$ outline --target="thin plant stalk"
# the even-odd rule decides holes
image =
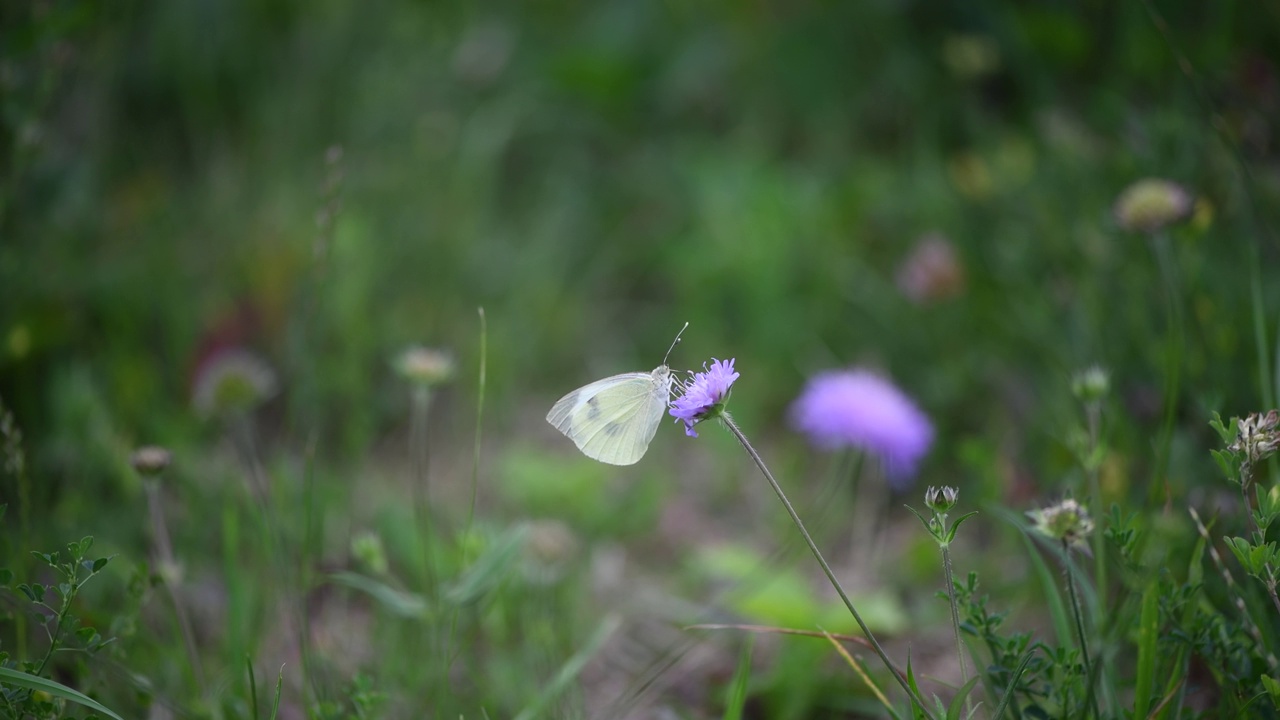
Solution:
[[[161,500],[161,490],[159,482],[153,478],[147,478],[144,482],[149,514],[156,546],[156,554],[163,568],[171,569],[176,567],[176,561],[164,516]],[[202,665],[197,650],[191,623],[184,604],[179,597],[175,585],[169,573],[161,572],[165,587],[169,594],[174,608],[175,616],[184,644],[192,671],[202,694],[207,691]]]
[[[873,649],[901,687],[916,705],[921,714],[930,720],[935,720],[923,701],[902,676],[895,670],[892,662],[860,615],[809,533],[784,492],[758,453],[727,412],[721,412],[719,417],[744,448],[765,477],[793,521],[829,581],[849,611]]]
[[[1085,468],[1091,496],[1093,500],[1093,517],[1098,518],[1103,517],[1102,499],[1099,469],[1094,457],[1099,443],[1101,404],[1096,400],[1085,402],[1086,425],[1088,442],[1085,458]],[[1094,533],[1092,540],[1095,565],[1095,584],[1099,598],[1099,606],[1106,607],[1108,581],[1102,533]]]
[[[3,453],[3,463],[0,468],[15,476],[17,486],[19,539],[16,545],[5,544],[4,549],[8,557],[15,558],[11,569],[25,574],[28,556],[21,549],[31,546],[30,519],[31,494],[30,481],[25,471],[25,455],[22,448],[22,434],[11,411],[6,406],[0,397],[0,449]],[[15,617],[17,657],[27,657],[27,618],[25,613],[16,613]],[[4,208],[0,207],[0,217]]]
[[[483,421],[483,414],[486,384],[487,342],[487,324],[485,312],[483,307],[477,307],[480,329],[480,342],[476,418],[473,465],[471,483],[471,494],[464,537],[464,542],[469,536],[475,512],[478,490],[478,482],[481,448]]]
[[[1167,321],[1165,344],[1165,373],[1163,417],[1157,443],[1157,478],[1164,478],[1164,483],[1152,483],[1153,490],[1164,487],[1166,507],[1170,501],[1166,472],[1180,386],[1181,354],[1184,344],[1184,326],[1176,264],[1170,237],[1163,229],[1151,234],[1150,240],[1164,285]]]
[[[419,530],[422,558],[421,570],[427,597],[432,594],[437,583],[433,555],[433,526],[430,504],[428,429],[427,422],[431,399],[430,387],[417,385],[412,388],[411,403],[410,438],[414,469],[413,493],[415,510]]]
[[[961,637],[960,624],[958,612],[958,602],[956,597],[952,563],[949,545],[944,545],[941,549],[943,559],[944,575],[947,589],[959,664],[962,678],[962,686],[968,682],[967,668],[964,656],[964,649]]]
[[[1232,597],[1234,606],[1240,614],[1242,624],[1261,650],[1267,648],[1260,630],[1248,610],[1239,587],[1216,547],[1208,531],[1194,507],[1189,507],[1188,511],[1210,555],[1212,561],[1223,578],[1224,585]],[[1280,661],[1270,650],[1266,650],[1266,660],[1272,673],[1280,669]]]
[[[287,547],[283,529],[274,520],[270,485],[259,457],[254,438],[252,416],[243,412],[230,416],[228,431],[239,452],[247,476],[246,483],[249,493],[259,512],[260,530],[264,538],[268,557],[278,577],[287,580],[278,584],[286,599],[285,621],[298,643],[303,678],[316,699],[323,698],[321,685],[311,672],[313,666],[310,638],[310,620],[300,582],[303,570],[285,560]]]
[[[459,545],[458,567],[465,567],[471,544],[470,540],[477,502],[482,439],[484,402],[487,379],[487,321],[483,306],[477,308],[480,334],[479,341],[479,357],[476,417],[474,439],[470,502],[466,520]],[[446,644],[446,674],[452,669],[455,662],[464,649],[461,645],[455,646],[456,637],[462,608],[456,605],[451,616],[448,637]]]
[[[1087,681],[1086,685],[1094,718],[1100,717],[1097,704],[1096,694],[1092,689],[1093,679],[1092,666],[1089,654],[1080,604],[1069,557],[1070,545],[1068,541],[1064,539],[1062,543],[1064,573],[1068,588],[1068,593],[1070,600]]]

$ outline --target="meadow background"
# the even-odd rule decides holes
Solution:
[[[1221,445],[1208,420],[1274,407],[1280,203],[1280,8],[1273,2],[637,2],[50,1],[7,3],[0,11],[0,397],[13,419],[6,445],[4,563],[21,582],[50,581],[28,550],[49,551],[91,534],[95,553],[116,557],[78,600],[77,615],[117,641],[91,656],[67,655],[52,675],[131,717],[243,717],[269,702],[282,663],[284,717],[720,717],[741,658],[751,661],[744,712],[763,718],[877,717],[883,710],[823,639],[762,636],[745,656],[746,632],[683,630],[712,620],[847,631],[848,624],[755,468],[727,434],[708,427],[696,441],[665,422],[643,462],[621,470],[584,459],[541,418],[560,394],[605,375],[654,368],[684,321],[691,324],[670,363],[683,370],[732,356],[740,373],[730,408],[812,524],[899,660],[951,683],[958,678],[935,546],[907,510],[930,484],[960,488],[960,511],[977,510],[955,546],[957,574],[975,571],[1013,626],[1043,633],[1051,625],[1021,516],[1068,494],[1089,497],[1073,439],[1082,422],[1071,378],[1093,364],[1108,369],[1098,507],[1118,506],[1182,563],[1199,540],[1185,507],[1243,528],[1239,498],[1208,452]],[[814,371],[858,365],[877,369],[910,395],[935,424],[935,442],[914,482],[898,492],[855,454],[815,452],[787,423],[787,408]],[[198,410],[192,396],[208,360],[231,347],[249,350],[274,370],[276,392],[233,418]],[[1122,190],[1147,176],[1174,180],[1195,200],[1185,219],[1158,235],[1123,228],[1112,210]],[[901,268],[924,237],[953,249],[955,275],[936,292],[906,292]],[[417,344],[448,351],[455,372],[425,400],[395,368],[401,351]],[[0,641],[12,660],[43,651],[15,591]],[[130,453],[146,443],[168,447],[174,459],[156,487],[130,467]],[[174,558],[163,563],[148,500],[159,500]],[[1230,679],[1190,672],[1212,708]],[[1118,566],[1109,603],[1129,598]]]

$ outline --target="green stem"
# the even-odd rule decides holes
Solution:
[[[1167,323],[1165,342],[1165,374],[1163,418],[1157,444],[1158,451],[1156,478],[1163,478],[1163,483],[1152,483],[1153,490],[1162,486],[1166,494],[1165,505],[1171,500],[1166,472],[1176,413],[1180,383],[1181,353],[1185,346],[1183,320],[1177,271],[1170,237],[1163,229],[1152,234],[1150,239],[1165,288]]]
[[[943,545],[942,550],[944,573],[950,605],[954,635],[956,642],[957,652],[962,678],[962,685],[968,682],[967,670],[964,655],[963,643],[961,639],[960,624],[958,614],[958,604],[955,592],[955,587],[951,557],[948,545]]]
[[[480,339],[477,400],[477,407],[471,489],[471,495],[468,512],[464,541],[468,539],[474,517],[477,497],[483,421],[483,414],[486,384],[487,346],[487,323],[484,308],[479,306],[478,312],[480,326]]]
[[[1242,474],[1240,486],[1245,515],[1256,544],[1261,545],[1266,543],[1265,534],[1257,523],[1254,516],[1253,507],[1247,491],[1252,485],[1252,469],[1242,470]],[[1265,567],[1269,580],[1263,583],[1279,615],[1280,613],[1280,596],[1277,592],[1276,585],[1276,572],[1268,562]]]
[[[63,599],[62,607],[58,613],[55,628],[49,636],[49,647],[33,675],[41,676],[53,654],[57,650],[58,644],[66,618],[70,611],[71,604],[80,586],[73,575],[70,585],[71,590]]]
[[[916,705],[920,713],[930,720],[934,720],[926,705],[898,671],[856,609],[820,551],[782,489],[757,452],[726,411],[722,412],[719,417],[748,453],[766,478],[806,542],[811,552],[873,649],[898,683]]]
[[[1100,717],[1097,705],[1096,694],[1093,690],[1093,675],[1083,623],[1083,619],[1069,556],[1070,548],[1068,541],[1062,540],[1064,574],[1067,580],[1068,590],[1080,646],[1086,679],[1086,688],[1095,719]]]
[[[165,521],[161,501],[159,480],[147,477],[144,481],[153,535],[155,536],[156,551],[159,561],[171,571],[176,567],[176,560]],[[184,644],[194,678],[203,695],[207,690],[204,673],[195,642],[193,629],[183,603],[180,598],[169,572],[162,572],[161,576],[174,608],[175,616]]]
[[[1084,461],[1092,502],[1093,517],[1099,519],[1103,517],[1103,505],[1098,464],[1095,456],[1099,445],[1100,403],[1096,401],[1088,401],[1085,408],[1088,437],[1088,444]],[[1097,591],[1099,607],[1107,607],[1108,581],[1103,533],[1095,532],[1092,538],[1092,548],[1095,564],[1095,584]]]
[[[471,544],[470,540],[477,501],[482,440],[484,402],[487,379],[487,320],[483,306],[478,308],[480,337],[479,342],[479,357],[476,417],[473,452],[473,464],[471,478],[471,494],[467,517],[461,538],[458,559],[459,572],[467,566],[468,555]],[[465,648],[461,645],[454,647],[462,608],[455,605],[450,621],[450,625],[445,654],[446,658],[445,669],[446,676],[453,667],[455,661]]]
[[[437,584],[433,553],[433,529],[428,468],[429,460],[427,423],[431,397],[429,387],[416,386],[412,389],[411,404],[411,451],[414,466],[413,495],[418,528],[420,534],[421,570],[426,596],[431,597]]]

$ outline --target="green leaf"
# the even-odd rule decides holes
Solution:
[[[747,695],[748,683],[750,676],[754,634],[748,634],[741,650],[738,666],[728,688],[724,720],[741,720]]]
[[[0,681],[38,691],[42,691],[59,698],[82,705],[116,720],[124,720],[121,716],[89,697],[69,687],[45,678],[4,667],[0,667]]]
[[[43,586],[39,585],[32,586],[24,583],[19,585],[17,589],[31,601],[34,602],[40,602],[43,596]]]
[[[1071,620],[1064,604],[1061,591],[1057,583],[1057,576],[1048,566],[1026,533],[1024,531],[1023,540],[1044,593],[1057,638],[1057,643],[1062,646],[1069,646],[1074,642]]]
[[[1276,563],[1277,555],[1276,547],[1275,543],[1268,543],[1264,545],[1254,545],[1250,552],[1250,560],[1251,566],[1256,569],[1252,573],[1261,577],[1266,577],[1267,569]]]
[[[1021,676],[1025,671],[1037,648],[1033,647],[1025,653],[1012,674],[1009,683],[1001,697],[1000,702],[990,720],[1000,720],[1014,696],[1014,690],[1017,686],[1020,680]]]
[[[1224,537],[1223,539],[1239,563],[1249,572],[1253,572],[1250,566],[1250,555],[1251,545],[1245,538],[1239,537]]]
[[[409,618],[421,618],[427,615],[428,605],[425,599],[420,595],[400,590],[378,580],[353,572],[344,571],[328,575],[330,581],[368,594],[397,616]]]
[[[1235,480],[1237,474],[1235,470],[1235,457],[1233,453],[1219,450],[1210,450],[1211,455],[1217,463],[1222,472],[1228,479]]]
[[[911,654],[908,650],[906,673],[906,680],[912,692],[912,697],[922,697],[918,686],[913,667]],[[911,706],[912,717],[916,720],[920,720],[928,717],[924,708],[917,704],[914,700],[909,698]]]
[[[1147,718],[1153,698],[1155,670],[1159,654],[1158,646],[1159,630],[1159,598],[1160,584],[1157,578],[1147,584],[1142,596],[1137,645],[1138,653],[1135,684],[1134,711],[1134,718]]]
[[[93,562],[91,570],[95,574],[99,572],[107,565],[110,560],[110,557],[103,557],[98,559]]]
[[[950,528],[946,541],[949,545],[953,540],[961,524],[966,520],[978,514],[978,511],[972,511],[956,519],[955,523]]]
[[[270,720],[277,720],[280,702],[282,693],[283,677],[283,671],[285,666],[282,664],[279,670]]]
[[[968,696],[974,688],[982,676],[976,675],[959,688],[959,689],[945,713],[946,720],[959,720],[964,705]]]
[[[903,505],[917,517],[930,535],[940,540],[937,536],[937,534],[926,519],[917,511],[912,507],[908,505]]]
[[[256,679],[251,655],[246,652],[245,659],[247,668],[249,684],[249,704],[252,715],[252,720],[258,720],[259,716],[258,710],[257,695]]]
[[[1215,410],[1209,423],[1210,427],[1218,433],[1223,444],[1229,444],[1234,440],[1239,419],[1232,417],[1228,423],[1224,423],[1219,413]]]
[[[505,532],[475,561],[446,593],[448,601],[457,605],[467,605],[479,600],[506,580],[510,575],[526,542],[528,528],[524,526],[517,526]]]
[[[1267,675],[1262,675],[1260,679],[1263,686],[1270,698],[1274,707],[1280,711],[1280,681]]]

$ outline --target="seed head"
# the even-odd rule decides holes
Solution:
[[[899,267],[896,276],[896,283],[901,293],[916,304],[926,304],[945,300],[963,294],[966,283],[965,269],[952,244],[943,235],[932,233],[921,238]]]
[[[443,383],[452,378],[454,371],[454,361],[452,355],[446,351],[418,346],[412,346],[401,352],[394,362],[395,368],[400,375],[416,386],[429,387]]]
[[[1033,520],[1035,529],[1047,537],[1073,545],[1083,545],[1085,538],[1094,530],[1094,523],[1083,506],[1071,498],[1067,498],[1054,505],[1038,510],[1029,511],[1027,515]]]
[[[1193,200],[1190,194],[1180,186],[1168,180],[1149,178],[1138,181],[1125,189],[1118,198],[1113,209],[1116,220],[1122,228],[1132,231],[1152,233],[1188,217],[1193,207]]]
[[[145,477],[152,477],[157,476],[165,470],[172,462],[172,453],[165,448],[158,446],[143,446],[135,450],[130,457],[130,462],[135,471]]]
[[[193,404],[202,416],[209,417],[252,410],[275,395],[278,390],[277,376],[270,366],[256,354],[244,349],[231,349],[222,351],[208,359],[201,368],[197,376],[193,397]]]

